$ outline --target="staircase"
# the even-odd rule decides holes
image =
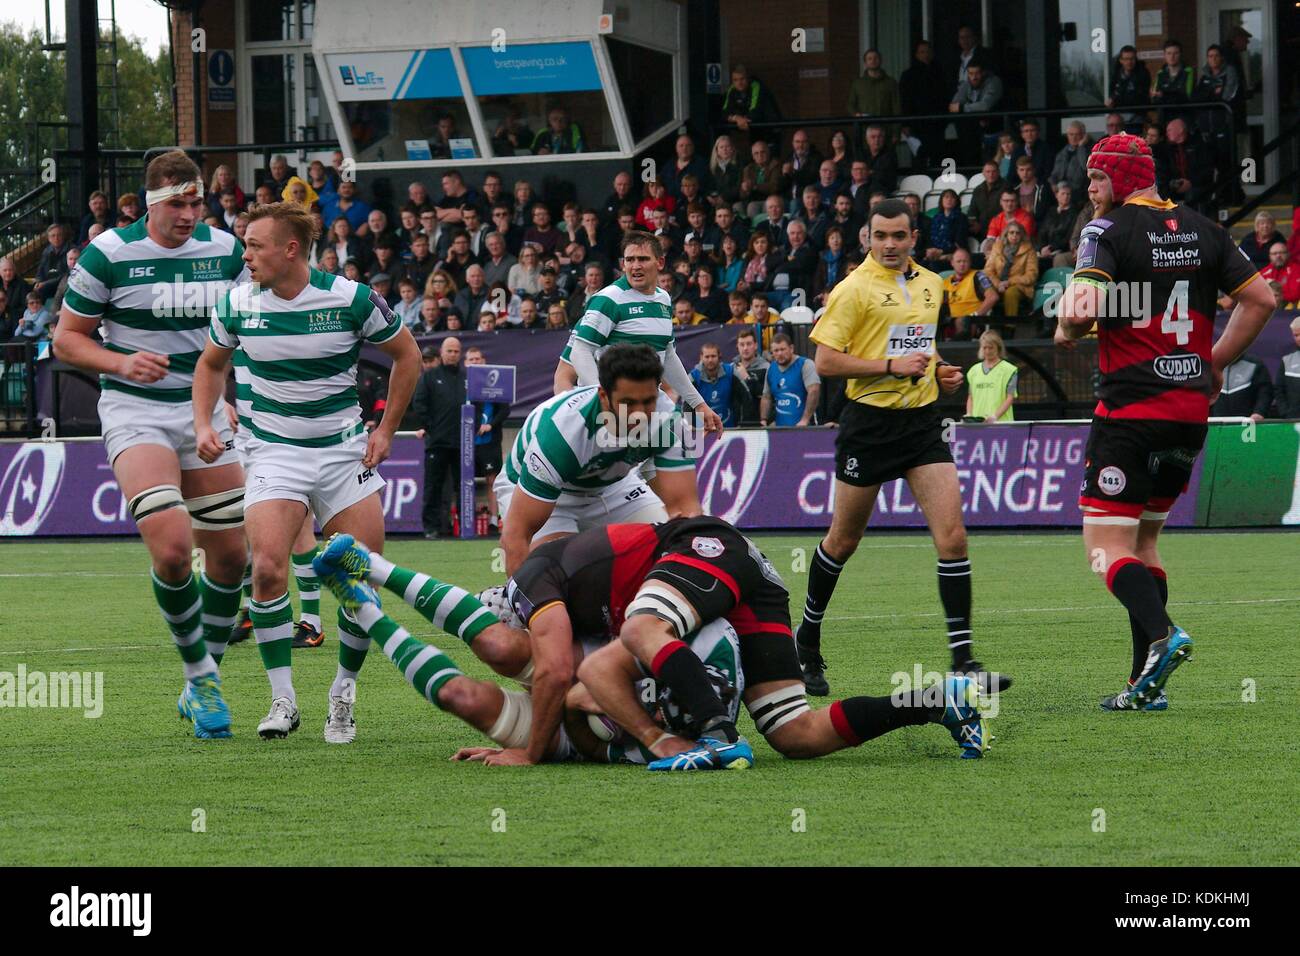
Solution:
[[[108,16],[98,18],[97,67],[97,79],[99,110],[100,146],[110,149],[120,147],[120,111],[117,70],[118,56],[117,44],[118,40],[115,11],[116,0],[107,0]],[[102,9],[106,0],[97,0],[97,8]]]

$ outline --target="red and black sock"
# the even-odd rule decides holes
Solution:
[[[1134,666],[1141,672],[1151,643],[1166,636],[1172,623],[1167,615],[1162,594],[1155,575],[1138,559],[1126,556],[1110,566],[1106,579],[1107,587],[1129,612],[1133,628],[1134,650]],[[1138,645],[1145,640],[1141,653],[1141,665],[1138,664]]]
[[[905,726],[912,726],[938,721],[943,715],[943,703],[927,703],[924,690],[897,692],[889,697],[874,697],[862,696],[835,701],[829,709],[833,727],[845,742],[854,746]]]
[[[1131,684],[1136,682],[1145,666],[1151,642],[1135,615],[1130,611],[1130,619],[1133,653],[1131,674],[1129,680]],[[1168,605],[1168,584],[1166,572],[1161,567],[1148,565],[1147,568],[1154,580],[1161,600],[1162,608]]]
[[[702,726],[708,725],[713,719],[726,716],[726,710],[713,685],[702,661],[683,641],[677,640],[668,643],[656,654],[650,668],[656,679],[667,685],[685,710]],[[726,721],[719,727],[709,727],[711,733],[729,737],[729,742],[734,742],[736,735],[735,726]]]

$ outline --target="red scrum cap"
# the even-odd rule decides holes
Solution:
[[[1125,133],[1120,133],[1102,138],[1093,148],[1087,161],[1087,168],[1100,170],[1110,178],[1114,200],[1119,203],[1132,193],[1153,186],[1155,182],[1155,170],[1154,161],[1150,148],[1143,138]]]

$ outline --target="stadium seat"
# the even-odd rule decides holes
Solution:
[[[952,189],[960,194],[969,185],[966,177],[962,174],[954,172],[949,174],[941,176],[934,180],[932,188],[941,192],[946,189]]]
[[[1073,267],[1056,267],[1050,268],[1044,272],[1041,278],[1040,284],[1046,284],[1050,282],[1055,282],[1063,288],[1067,285],[1073,273]]]
[[[1031,312],[1041,312],[1048,300],[1054,296],[1059,297],[1064,285],[1056,281],[1046,281],[1036,287]]]
[[[780,313],[780,319],[793,325],[811,325],[815,320],[816,316],[811,308],[804,306],[791,306]]]
[[[900,181],[898,189],[902,193],[914,193],[923,197],[934,188],[931,178],[924,174],[913,174],[905,177]]]
[[[942,279],[946,279],[953,274],[955,270],[949,269],[938,272],[938,274]]]
[[[967,180],[966,187],[967,191],[972,191],[984,182],[984,177],[982,171],[974,174]]]
[[[826,306],[821,306],[813,315],[813,319],[814,325],[818,319],[819,320],[822,315],[826,310]]]
[[[941,193],[932,191],[924,197],[924,211],[928,216],[938,209],[940,201]]]
[[[968,249],[973,254],[979,254],[981,245],[980,240],[974,237],[968,237]]]
[[[754,229],[758,227],[768,219],[766,211],[755,214],[751,219],[751,225]]]

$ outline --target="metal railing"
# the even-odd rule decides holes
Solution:
[[[59,193],[57,180],[40,185],[21,196],[0,210],[0,255],[8,256],[34,241],[40,240],[48,226],[58,217]]]
[[[36,358],[42,347],[48,347],[48,343],[15,341],[0,344],[0,434],[12,437],[35,437],[39,431],[37,405]]]

